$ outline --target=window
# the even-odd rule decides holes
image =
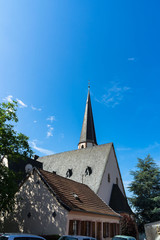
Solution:
[[[110,174],[108,174],[108,182],[110,182]]]
[[[73,232],[75,236],[77,233],[77,221],[73,221]]]
[[[92,168],[88,166],[87,167],[85,171],[85,176],[93,174],[92,173]]]
[[[111,223],[110,226],[110,237],[114,237],[116,234],[116,223]]]
[[[79,229],[79,224],[80,222],[76,220],[70,220],[69,223],[69,235],[78,235]],[[62,239],[65,240],[67,239]]]
[[[118,178],[116,178],[116,183],[118,186]]]
[[[91,226],[91,222],[87,221],[81,221],[81,235],[86,236],[90,236]]]
[[[105,238],[109,237],[109,223],[105,223],[107,222],[103,223],[103,238]]]
[[[70,178],[71,177],[73,173],[72,169],[68,169],[66,173],[66,177]]]

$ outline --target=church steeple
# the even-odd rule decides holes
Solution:
[[[92,110],[91,104],[90,93],[90,86],[88,86],[88,94],[86,104],[85,111],[84,115],[82,128],[81,133],[80,140],[78,145],[78,149],[90,147],[96,145],[97,145],[95,130],[94,125]]]

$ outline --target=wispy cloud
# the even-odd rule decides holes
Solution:
[[[37,120],[32,121],[35,123],[37,123]]]
[[[47,137],[49,137],[53,136],[53,132],[54,128],[50,125],[47,125],[48,129],[47,133]]]
[[[13,100],[12,101],[13,96],[11,95],[9,95],[2,100],[5,101],[12,102]]]
[[[24,108],[28,106],[21,100],[17,98],[16,99],[16,100],[20,106],[20,108]],[[4,101],[13,102],[13,96],[11,95],[9,95],[3,99]]]
[[[38,147],[36,144],[37,144],[37,140],[32,140],[34,141],[30,142],[33,149],[34,149],[43,154],[48,155],[54,154],[54,152],[50,150]]]
[[[112,107],[113,108],[121,102],[123,98],[125,93],[129,90],[130,90],[130,87],[126,86],[121,86],[119,82],[114,82],[112,85],[112,87],[108,89],[108,90],[105,94],[104,93],[100,99],[101,100],[97,99],[95,100],[98,101],[100,103],[104,104],[108,107]]]
[[[21,100],[17,98],[18,99],[16,99],[20,106],[20,108],[24,108],[28,106],[23,102],[21,101],[23,100]]]
[[[33,106],[31,106],[32,110],[37,111],[41,111],[42,109],[41,108],[37,108]]]
[[[51,122],[56,121],[55,116],[51,116],[46,119]]]
[[[134,57],[130,57],[129,56],[128,61],[135,61],[135,58]]]

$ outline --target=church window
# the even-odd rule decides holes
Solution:
[[[89,177],[92,173],[92,168],[88,166],[87,167],[85,171],[85,176],[89,175]]]
[[[116,178],[116,183],[118,186],[118,178]]]
[[[110,182],[110,174],[108,174],[108,182]]]
[[[66,177],[69,178],[73,175],[73,173],[72,169],[68,169],[66,173]]]

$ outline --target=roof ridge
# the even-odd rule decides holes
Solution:
[[[88,148],[75,149],[73,150],[65,151],[58,153],[48,155],[44,156],[38,158],[38,162],[39,160],[39,159],[47,157],[49,157],[62,154],[65,153],[67,153],[79,151],[89,151],[89,149],[95,148],[99,148],[106,145],[113,144],[113,142],[108,142],[110,143],[106,143],[98,145],[92,146]]]

